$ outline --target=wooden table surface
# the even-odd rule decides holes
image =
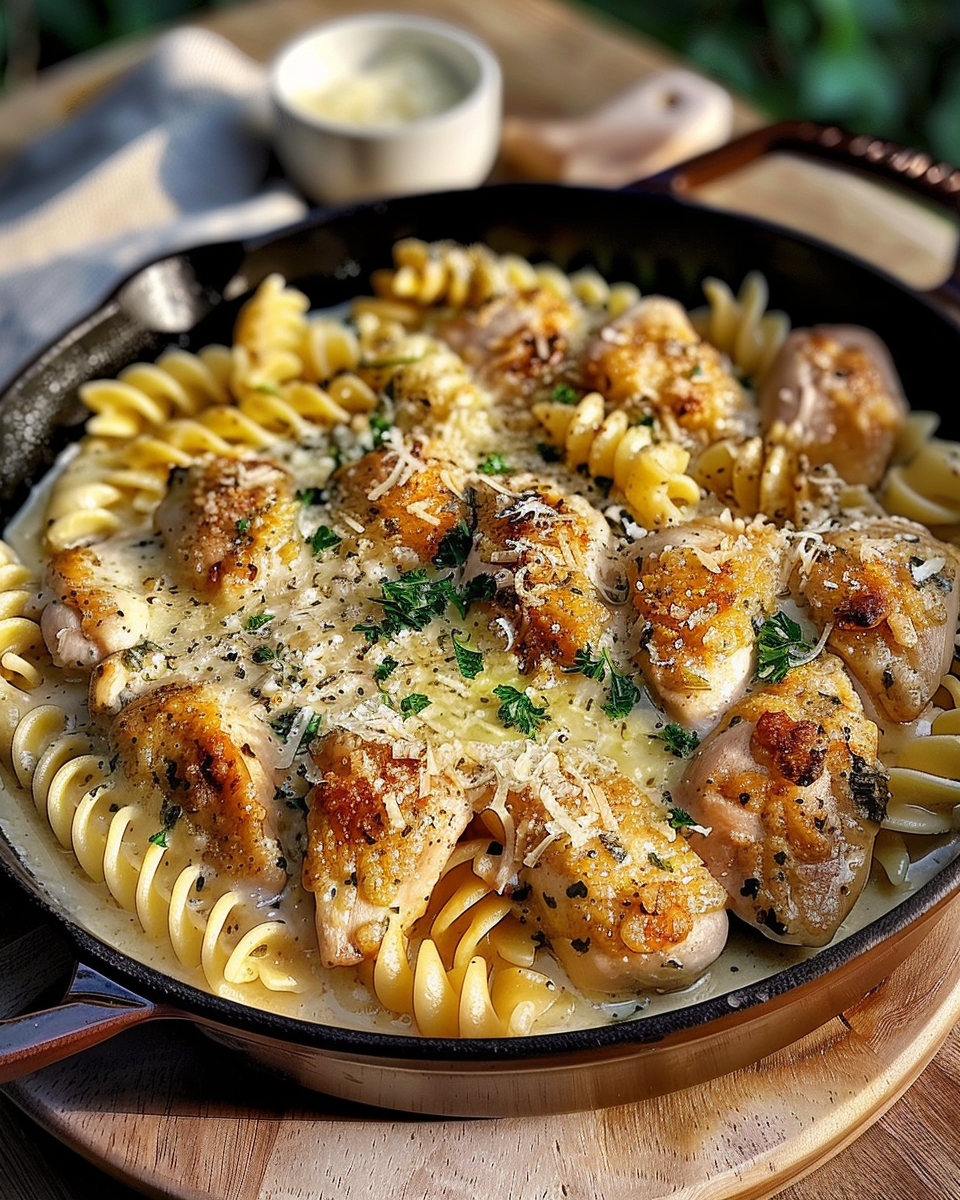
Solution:
[[[480,34],[496,51],[504,68],[506,112],[520,115],[579,116],[589,112],[652,71],[671,64],[668,53],[614,24],[556,0],[416,0],[405,3],[353,3],[349,0],[256,0],[207,15],[200,23],[217,30],[254,58],[264,61],[285,41],[318,20],[363,8],[407,9],[451,20]],[[704,202],[777,219],[880,263],[917,286],[930,286],[945,274],[954,249],[955,233],[949,221],[854,178],[840,178],[820,167],[777,157],[700,191]],[[779,1194],[786,1200],[871,1200],[882,1195],[890,1200],[960,1200],[960,1124],[953,1118],[960,1109],[960,1027],[955,1027],[916,1084],[877,1121],[831,1161]],[[25,1118],[4,1096],[0,1095],[0,1197],[6,1200],[131,1200],[136,1193],[97,1170]],[[25,143],[64,121],[121,72],[144,56],[149,43],[135,41],[83,56],[48,72],[34,87],[0,98],[0,166]],[[762,123],[762,116],[737,102],[735,125],[740,132]],[[597,1195],[605,1195],[602,1178],[596,1180]],[[294,1188],[283,1196],[308,1195]]]

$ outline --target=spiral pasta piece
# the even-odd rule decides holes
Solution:
[[[960,828],[960,680],[950,674],[942,680],[942,688],[948,695],[952,706],[938,713],[932,722],[930,735],[906,742],[897,752],[893,764],[889,766],[890,801],[882,828],[895,834],[944,834]],[[902,858],[896,861],[888,841],[885,868],[893,881],[907,870]]]
[[[124,440],[160,426],[175,416],[192,416],[211,404],[225,402],[229,399],[227,383],[232,364],[231,351],[224,346],[210,345],[193,354],[175,347],[166,349],[154,363],[136,363],[122,370],[115,379],[97,379],[82,385],[79,391],[82,401],[93,413],[86,426],[88,435],[107,439]]]
[[[52,553],[71,547],[104,540],[122,528],[122,509],[118,510],[124,498],[123,491],[104,480],[110,470],[121,465],[119,457],[102,442],[93,440],[82,443],[79,452],[57,478],[46,507],[44,527],[45,548]]]
[[[233,362],[230,378],[231,389],[235,395],[242,396],[258,389],[274,387],[290,380],[304,377],[303,355],[308,343],[309,327],[307,316],[309,301],[302,291],[288,286],[281,275],[274,273],[267,276],[239,312],[233,333]]]
[[[790,520],[796,515],[798,503],[806,497],[805,480],[797,455],[788,446],[757,436],[740,442],[730,439],[723,439],[707,447],[698,455],[692,470],[693,476],[701,486],[738,514],[751,515],[761,512],[781,520]]]
[[[360,342],[355,330],[342,322],[315,316],[307,321],[302,344],[302,354],[304,365],[304,377],[312,382],[325,383],[344,371],[355,371],[360,362],[361,356]]]
[[[497,1037],[525,1035],[541,1019],[561,1020],[569,1011],[564,993],[550,978],[531,968],[532,957],[530,936],[514,930],[496,940],[495,934],[514,925],[509,898],[498,894],[474,872],[471,859],[484,852],[488,840],[459,846],[419,925],[428,932],[407,937],[402,931],[398,917],[391,920],[372,968],[367,971],[368,983],[382,1006],[395,1013],[412,1016],[421,1035],[443,1037]],[[521,963],[511,961],[511,951],[515,949]]]
[[[960,446],[930,436],[907,462],[896,464],[890,468],[881,488],[880,499],[887,512],[926,524],[942,537],[955,541],[960,533]]]
[[[574,468],[586,466],[592,478],[609,480],[622,494],[633,517],[646,528],[658,528],[690,519],[700,499],[700,487],[686,471],[690,460],[689,451],[672,442],[653,443],[650,429],[645,425],[631,426],[622,410],[606,415],[604,397],[593,391],[573,406],[548,401],[536,404],[533,411],[553,443],[563,449],[567,464]]]
[[[37,687],[42,680],[42,672],[38,664],[42,657],[44,644],[39,625],[31,613],[33,575],[19,560],[10,546],[0,540],[0,677],[17,690],[26,691]]]
[[[745,278],[736,297],[727,284],[710,276],[703,281],[703,289],[708,301],[708,307],[691,312],[691,319],[698,333],[728,356],[742,375],[758,380],[764,376],[790,330],[790,323],[785,313],[778,311],[767,311],[768,289],[765,277],[759,271],[751,271]]]
[[[464,246],[450,241],[427,242],[409,237],[394,246],[394,268],[373,273],[373,284],[377,297],[382,301],[413,305],[412,311],[396,310],[398,318],[409,323],[418,309],[439,304],[454,309],[475,307],[498,296],[542,288],[565,298],[576,298],[587,306],[604,309],[613,317],[620,315],[640,297],[635,285],[623,283],[609,284],[594,268],[584,268],[569,275],[551,262],[534,264],[516,254],[498,254],[485,245]]]
[[[33,795],[35,805],[61,846],[72,851],[85,876],[103,885],[121,908],[135,914],[145,933],[156,941],[167,940],[184,967],[201,966],[211,990],[233,994],[254,982],[272,991],[295,991],[303,985],[289,966],[295,954],[283,922],[251,920],[240,895],[231,888],[216,896],[216,876],[193,864],[167,869],[168,849],[153,834],[156,821],[138,803],[125,801],[105,759],[84,735],[71,732],[65,710],[57,704],[40,704],[28,710],[18,722],[10,742],[10,757],[19,784]],[[209,899],[206,914],[197,907],[200,880]]]

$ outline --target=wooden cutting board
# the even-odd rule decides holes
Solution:
[[[579,1200],[761,1200],[790,1185],[846,1145],[889,1108],[928,1064],[960,1016],[960,940],[955,935],[959,898],[924,945],[870,996],[803,1040],[744,1071],[655,1100],[603,1111],[542,1118],[450,1121],[386,1113],[313,1094],[265,1075],[180,1021],[143,1027],[7,1087],[7,1096],[59,1140],[134,1189],[173,1200],[284,1200],[302,1197],[368,1200],[372,1197]],[[960,1110],[960,1041],[954,1036],[948,1076],[941,1072],[940,1114],[929,1122],[923,1145],[900,1145],[899,1154],[940,1171],[937,1189],[925,1191],[901,1171],[889,1175],[875,1159],[859,1190],[843,1185],[844,1196],[874,1197],[883,1181],[885,1200],[913,1200],[960,1195],[949,1117]],[[827,1188],[786,1193],[787,1197],[836,1197],[842,1190],[827,1180]],[[35,1182],[24,1179],[22,1192],[4,1190],[5,1200],[36,1199]],[[18,970],[36,971],[36,954],[26,953]],[[946,1123],[938,1145],[937,1122]]]

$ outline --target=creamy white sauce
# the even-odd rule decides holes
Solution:
[[[328,728],[336,723],[387,729],[402,698],[415,692],[430,694],[431,704],[421,715],[422,727],[438,744],[501,743],[517,736],[497,724],[494,686],[517,681],[517,665],[502,627],[471,615],[453,625],[444,618],[417,634],[402,633],[392,642],[371,647],[352,627],[375,614],[379,578],[404,563],[383,560],[380,547],[360,547],[349,560],[334,554],[317,556],[295,590],[265,598],[255,592],[216,626],[182,592],[158,590],[149,637],[174,656],[179,678],[215,683],[232,697],[245,696],[261,722],[293,706],[323,713]],[[280,806],[280,838],[291,867],[291,881],[280,901],[252,890],[245,902],[264,919],[281,918],[295,933],[304,990],[289,994],[255,987],[226,989],[229,998],[292,1016],[354,1028],[408,1030],[410,1021],[383,1012],[352,970],[324,971],[319,964],[313,927],[313,899],[298,883],[304,824],[299,806]],[[96,936],[125,953],[187,983],[203,987],[199,971],[183,969],[165,940],[148,941],[135,916],[121,909],[79,871],[71,855],[56,844],[47,825],[5,771],[4,829],[43,891],[61,911]],[[683,770],[684,762],[669,755],[657,735],[664,717],[645,699],[624,721],[612,722],[602,715],[603,687],[582,676],[569,676],[564,686],[544,691],[554,726],[568,730],[570,745],[588,755],[609,757],[632,782],[656,795],[670,790]],[[666,1011],[738,991],[818,952],[771,942],[734,922],[728,946],[702,978],[685,991],[599,1000],[579,996],[567,1029]],[[955,839],[911,839],[915,859],[904,890],[891,888],[878,869],[836,937],[843,939],[890,909],[958,854]],[[53,477],[35,492],[4,534],[23,559],[38,568],[43,510]],[[322,486],[334,465],[328,444],[312,449],[292,445],[273,447],[270,456],[285,463],[301,486]],[[484,650],[484,677],[467,681],[455,669],[451,639],[454,627],[462,641]],[[80,684],[54,688],[46,683],[29,701],[61,703],[82,724],[84,691]],[[289,783],[292,801],[305,794],[313,768],[307,755],[292,761]],[[300,518],[303,534],[337,518],[321,505],[304,509]],[[387,651],[401,664],[378,689],[371,674]],[[286,665],[256,662],[257,649],[284,643]],[[564,984],[563,971],[547,953],[539,954],[536,967]],[[248,617],[269,610],[274,620],[254,631],[246,627]],[[537,467],[517,449],[508,449],[515,466]],[[351,103],[357,113],[377,111],[359,94]],[[386,94],[408,75],[388,72]],[[626,657],[630,648],[625,629],[619,649]],[[584,486],[583,477],[571,476],[569,486]],[[479,419],[481,437],[490,429]]]

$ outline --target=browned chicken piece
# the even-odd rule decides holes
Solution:
[[[642,621],[637,659],[649,686],[671,718],[703,734],[745,690],[756,668],[756,624],[774,611],[785,577],[784,534],[759,520],[748,523],[720,518],[706,518],[653,535],[646,540],[632,593],[632,603]]]
[[[565,497],[550,485],[543,484],[515,495],[481,485],[477,492],[478,556],[485,569],[491,568],[497,582],[497,601],[509,614],[511,646],[526,673],[545,660],[572,667],[578,649],[597,643],[611,616],[595,581],[602,575],[610,534],[605,522],[576,497]]]
[[[423,448],[416,444],[402,456],[395,447],[384,447],[370,452],[338,472],[333,483],[333,502],[362,524],[367,535],[409,548],[422,560],[429,561],[436,555],[444,539],[471,516],[469,506],[451,487],[447,470],[442,462],[421,457]]]
[[[952,661],[960,607],[960,550],[935,538],[925,527],[902,519],[880,518],[824,533],[812,557],[798,567],[793,579],[798,599],[807,604],[810,619],[822,629],[831,626],[827,645],[841,657],[881,714],[899,723],[915,719],[929,703]]]
[[[477,308],[460,313],[436,327],[435,331],[475,372],[478,379],[502,399],[525,398],[550,388],[577,352],[585,331],[585,313],[575,299],[562,297],[550,289],[543,288],[523,293],[513,293],[489,300]]]
[[[586,384],[600,392],[611,405],[642,417],[649,414],[676,425],[702,445],[743,431],[748,404],[742,387],[726,368],[720,352],[697,335],[684,308],[674,300],[651,294],[599,331],[587,348],[583,369]]]
[[[253,590],[266,589],[272,576],[280,576],[282,587],[288,569],[302,549],[296,526],[298,507],[289,475],[275,464],[260,460],[238,460],[213,456],[186,468],[172,470],[167,494],[155,513],[155,526],[163,538],[177,574],[195,593],[212,602],[237,603]]]
[[[535,775],[523,792],[510,794],[506,805],[516,821],[517,884],[512,895],[515,911],[538,941],[546,941],[575,984],[589,992],[615,993],[650,988],[673,991],[698,979],[723,949],[727,936],[726,895],[682,836],[670,827],[661,806],[608,763],[569,762],[565,757],[552,771]]]
[[[55,598],[44,607],[41,619],[43,637],[56,665],[71,668],[91,668],[113,652],[131,647],[143,640],[149,628],[149,607],[145,597],[136,590],[139,580],[131,574],[131,556],[123,553],[123,542],[109,541],[94,547],[80,547],[63,550],[53,556],[47,571],[47,584]]]
[[[812,467],[830,463],[846,482],[874,487],[881,481],[890,459],[897,435],[906,418],[908,409],[897,374],[885,345],[870,331],[854,326],[821,326],[793,331],[784,342],[757,394],[765,434],[777,423],[785,427],[791,445],[805,454]]]
[[[423,914],[453,848],[472,816],[472,808],[458,784],[445,774],[431,775],[426,759],[394,756],[391,744],[337,730],[326,737],[314,757],[322,778],[308,796],[308,841],[303,870],[304,887],[315,894],[317,932],[322,962],[327,966],[350,965],[376,956],[392,912],[398,914],[405,931]]]
[[[183,684],[163,685],[129,703],[113,721],[110,735],[126,779],[149,796],[160,797],[163,815],[178,811],[190,832],[199,839],[204,860],[223,873],[278,893],[286,883],[286,863],[262,797],[274,795],[275,784],[263,762],[268,737],[255,723],[225,709],[222,696],[202,686]]]
[[[694,844],[714,877],[727,889],[734,913],[775,941],[818,947],[830,941],[861,892],[869,872],[873,844],[887,805],[887,779],[877,759],[878,729],[866,716],[839,658],[823,655],[790,671],[783,681],[750,694],[731,710],[720,728],[702,744],[673,793],[675,803],[712,831]]]

